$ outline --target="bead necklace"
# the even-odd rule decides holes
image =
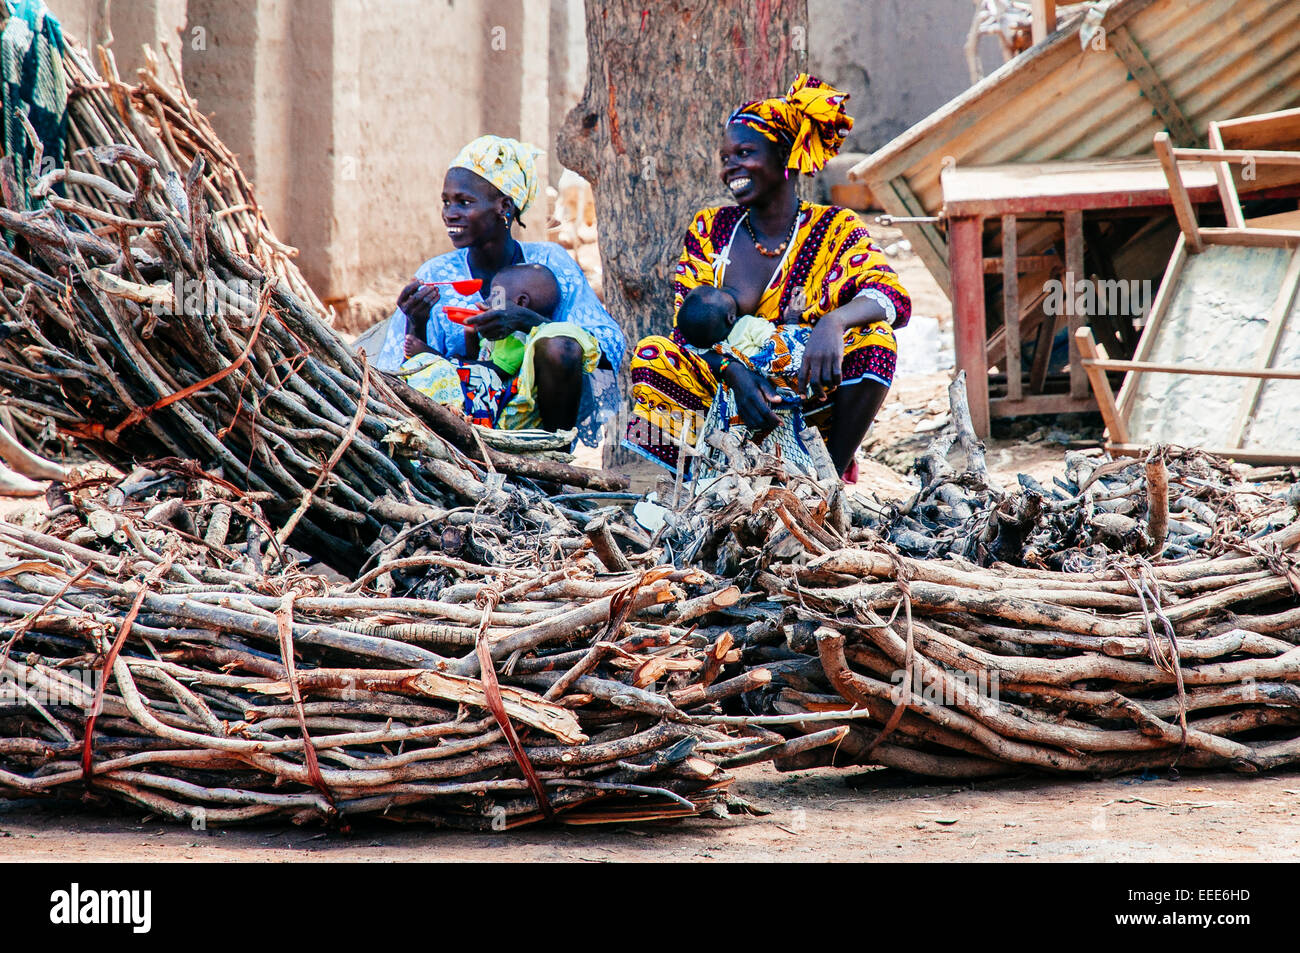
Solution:
[[[804,203],[800,203],[784,241],[773,250],[768,250],[760,241],[749,219],[749,213],[747,210],[742,220],[743,224],[759,254],[765,257],[772,258],[778,257],[785,251],[797,228]]]

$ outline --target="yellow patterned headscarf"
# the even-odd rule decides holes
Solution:
[[[545,153],[535,146],[509,138],[484,134],[462,148],[451,164],[450,168],[465,168],[475,173],[490,183],[512,200],[519,214],[523,214],[536,197],[538,186],[536,159]]]
[[[786,166],[803,174],[812,174],[824,167],[829,160],[837,154],[854,122],[844,109],[848,95],[805,73],[801,73],[784,96],[745,103],[729,117],[728,124],[738,123],[761,133],[770,141],[788,146],[791,154]]]

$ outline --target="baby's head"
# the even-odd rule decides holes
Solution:
[[[498,296],[503,296],[505,302],[525,307],[544,317],[550,318],[560,303],[561,295],[559,284],[553,273],[543,265],[531,263],[506,266],[493,277],[489,291],[490,307],[498,307]]]
[[[725,340],[737,318],[737,305],[734,297],[724,289],[702,284],[693,289],[685,296],[677,317],[677,328],[692,347],[707,349]]]

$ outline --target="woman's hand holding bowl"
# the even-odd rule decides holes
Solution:
[[[502,307],[489,310],[478,315],[467,318],[465,322],[466,329],[488,340],[499,340],[516,331],[527,331],[545,322],[544,318],[531,310],[509,302]]]

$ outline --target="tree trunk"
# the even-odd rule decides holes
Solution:
[[[671,327],[672,276],[690,218],[699,208],[731,201],[720,183],[717,154],[724,120],[743,101],[781,94],[807,62],[807,0],[665,0],[652,4],[627,0],[587,0],[588,80],[583,98],[567,117],[557,142],[557,159],[593,183],[595,196],[606,307],[624,330],[631,346],[648,333],[664,333]],[[620,417],[619,429],[606,437],[606,465],[622,461],[612,453],[626,420]],[[626,367],[622,369],[624,393],[629,393]]]

